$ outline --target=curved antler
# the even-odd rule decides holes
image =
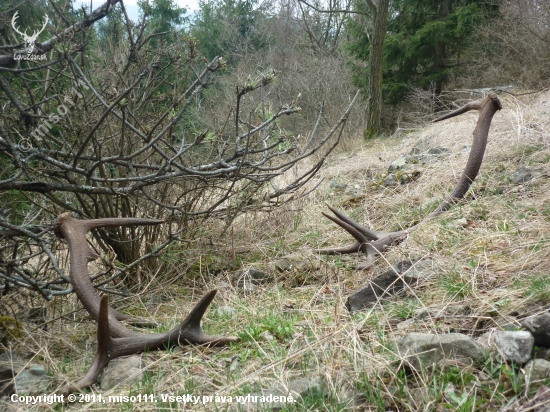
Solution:
[[[86,234],[89,230],[103,227],[141,225],[155,225],[164,222],[159,220],[134,218],[111,218],[88,220],[77,220],[69,213],[64,213],[58,217],[54,225],[54,231],[57,236],[67,240],[70,253],[70,275],[75,292],[85,308],[98,323],[98,351],[85,377],[75,384],[65,386],[61,392],[67,394],[91,385],[96,380],[103,369],[111,359],[144,351],[185,344],[192,344],[218,346],[238,341],[237,337],[212,336],[208,335],[202,330],[200,323],[203,316],[218,291],[213,290],[205,294],[180,325],[167,332],[160,334],[152,334],[135,332],[126,328],[119,320],[123,315],[109,307],[105,296],[100,300],[88,275],[87,264],[97,257],[90,247],[86,239]]]
[[[455,203],[462,199],[475,179],[480,169],[484,155],[492,118],[497,111],[502,109],[502,105],[496,93],[491,91],[483,100],[472,102],[459,109],[432,121],[437,122],[454,117],[471,110],[479,110],[479,116],[473,134],[473,142],[469,158],[459,181],[449,196],[431,213],[419,223],[405,230],[393,232],[376,232],[359,224],[327,204],[330,210],[335,214],[336,218],[322,212],[323,215],[336,223],[351,234],[356,240],[353,244],[345,247],[337,248],[319,249],[315,252],[326,254],[345,254],[363,251],[367,258],[367,264],[360,269],[369,268],[374,262],[376,256],[391,246],[400,242],[412,231],[416,229],[419,225],[442,213]]]
[[[49,19],[47,14],[45,14],[44,19],[44,23],[41,29],[34,32],[32,37],[36,39],[41,32],[45,29],[48,23]]]
[[[19,16],[18,13],[18,11],[16,11],[13,16],[11,21],[13,29],[20,35],[26,37],[24,38],[28,37],[25,30],[25,33],[21,32],[16,26],[16,21]]]

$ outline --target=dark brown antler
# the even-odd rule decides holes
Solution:
[[[88,275],[87,264],[97,257],[86,241],[86,234],[89,230],[103,227],[159,224],[163,222],[158,220],[131,218],[111,218],[88,220],[77,220],[69,213],[64,213],[57,218],[54,228],[56,235],[67,240],[70,252],[70,275],[75,292],[85,308],[98,322],[98,351],[85,377],[75,384],[63,387],[60,393],[67,394],[77,391],[94,383],[103,369],[111,359],[148,350],[160,349],[183,344],[192,344],[218,346],[238,341],[237,337],[212,336],[205,334],[200,325],[202,317],[218,290],[211,290],[201,299],[182,323],[170,331],[160,334],[151,334],[134,332],[126,328],[119,320],[125,316],[109,307],[105,296],[100,300]]]
[[[442,213],[463,198],[477,175],[481,166],[485,151],[490,125],[495,112],[503,108],[497,94],[491,91],[483,100],[470,103],[463,107],[432,121],[438,122],[461,114],[471,110],[479,110],[479,117],[473,133],[473,142],[469,158],[459,181],[450,195],[429,215],[419,223],[405,230],[393,232],[377,232],[360,225],[342,213],[327,205],[336,217],[321,213],[326,217],[333,221],[352,235],[357,241],[351,245],[339,248],[320,249],[316,251],[324,254],[342,254],[353,253],[361,251],[365,253],[367,258],[367,264],[360,269],[371,267],[374,262],[376,256],[392,245],[396,244],[403,240],[407,235],[421,224]]]

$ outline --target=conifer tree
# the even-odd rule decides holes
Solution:
[[[391,0],[385,36],[383,59],[383,96],[385,102],[395,104],[402,100],[410,87],[434,88],[436,95],[440,94],[445,83],[464,61],[463,51],[468,47],[468,39],[475,29],[484,23],[488,17],[497,13],[498,7],[489,3],[485,0]],[[369,85],[376,69],[371,62],[375,49],[376,31],[371,28],[375,23],[375,19],[356,18],[349,21],[348,30],[352,37],[347,47],[353,59],[352,66],[355,84],[370,93]],[[357,7],[368,15],[369,10],[364,3],[358,2]]]

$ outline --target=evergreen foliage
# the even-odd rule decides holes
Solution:
[[[198,50],[209,59],[219,56],[223,56],[229,61],[233,61],[237,53],[248,48],[256,51],[266,46],[265,34],[256,29],[261,20],[267,18],[271,4],[258,4],[258,0],[207,0],[199,2],[200,8],[192,24],[190,33],[198,42]]]
[[[489,16],[494,15],[498,10],[497,6],[489,4],[484,0],[393,0],[390,7],[384,51],[384,101],[394,104],[402,100],[411,87],[433,88],[436,94],[440,94],[444,84],[460,67],[463,61],[463,53],[469,45],[468,40],[476,28],[484,24]],[[368,83],[369,67],[365,67],[364,62],[368,61],[371,44],[368,25],[365,16],[349,20],[348,29],[353,38],[346,47],[355,61],[351,63],[356,85],[364,89]],[[358,4],[356,10],[368,14],[368,10]]]

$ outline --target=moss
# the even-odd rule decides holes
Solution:
[[[0,316],[0,331],[5,332],[9,336],[13,338],[18,338],[23,337],[25,333],[23,326],[19,321],[12,317],[8,316]]]
[[[364,139],[366,140],[370,140],[375,138],[378,137],[379,133],[374,130],[370,128],[366,128],[364,132]]]

